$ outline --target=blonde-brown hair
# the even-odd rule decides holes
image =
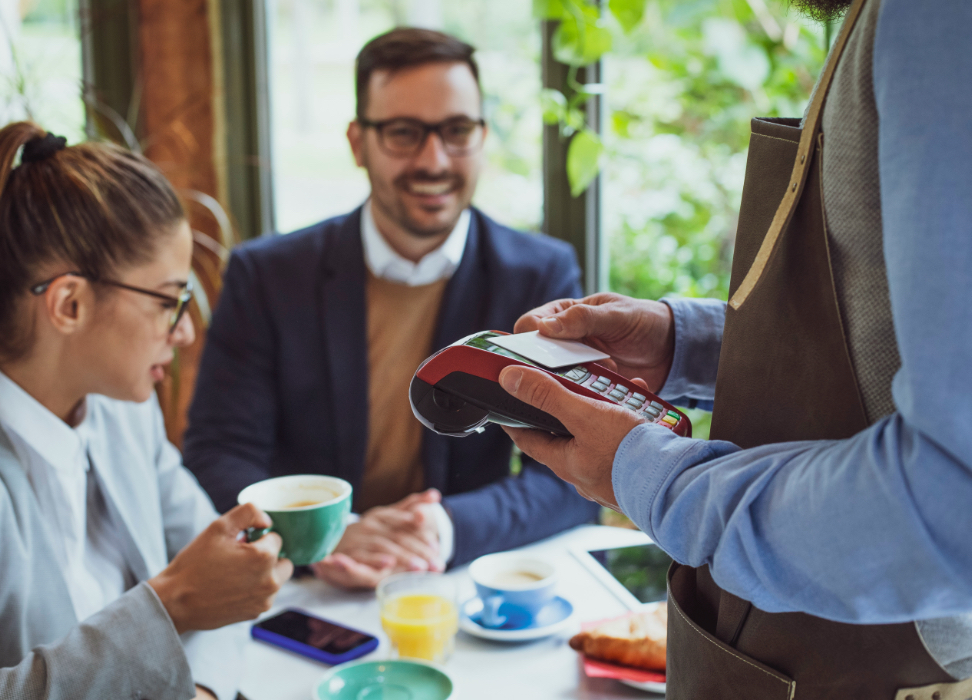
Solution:
[[[0,129],[0,359],[13,360],[29,350],[32,332],[19,322],[18,303],[27,296],[43,265],[61,261],[92,280],[109,279],[120,267],[148,262],[154,254],[161,236],[168,234],[186,216],[178,197],[162,173],[147,159],[110,144],[90,142],[54,150],[46,156],[13,166],[18,153],[28,143],[47,137],[45,130],[30,122],[17,122]]]

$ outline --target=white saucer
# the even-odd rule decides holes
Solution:
[[[462,630],[474,636],[494,641],[507,642],[524,642],[543,638],[561,631],[574,623],[574,609],[570,602],[559,596],[553,599],[536,616],[542,620],[546,618],[548,622],[519,629],[508,630],[487,628],[474,621],[473,617],[482,611],[482,602],[477,596],[461,605],[459,625]]]
[[[618,679],[621,683],[634,688],[654,693],[663,694],[666,692],[666,684],[659,682],[641,682],[629,680]]]

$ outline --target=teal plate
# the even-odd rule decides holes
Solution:
[[[442,671],[430,665],[413,661],[389,660],[385,661],[364,661],[352,662],[335,667],[325,675],[315,688],[313,695],[314,700],[445,700],[451,696],[453,688],[452,680]]]

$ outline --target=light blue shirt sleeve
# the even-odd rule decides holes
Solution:
[[[725,320],[726,302],[715,299],[691,299],[667,298],[662,300],[672,311],[675,334],[675,357],[667,379],[659,394],[664,399],[676,405],[711,410],[714,397],[716,376]]]
[[[685,439],[652,425],[637,426],[623,441],[614,459],[614,490],[623,511],[679,561],[695,566],[709,564],[718,584],[770,612],[799,610],[842,622],[887,623],[972,612],[972,100],[971,3],[965,0],[925,3],[885,0],[879,21],[874,52],[874,86],[880,120],[879,150],[885,254],[895,328],[902,364],[892,386],[897,411],[848,440],[784,443],[743,450],[729,443]]]

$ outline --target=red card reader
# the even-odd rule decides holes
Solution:
[[[490,342],[491,338],[507,334],[497,331],[483,331],[464,338],[432,355],[419,366],[410,384],[409,397],[413,413],[422,424],[439,434],[461,438],[481,431],[488,422],[514,427],[538,429],[565,437],[572,437],[561,422],[552,416],[513,397],[499,385],[499,373],[507,366],[518,365],[538,368],[552,375],[566,388],[580,395],[620,405],[642,416],[646,421],[671,430],[681,436],[691,436],[691,424],[687,416],[670,404],[604,367],[593,362],[555,369],[545,367],[517,353]]]

